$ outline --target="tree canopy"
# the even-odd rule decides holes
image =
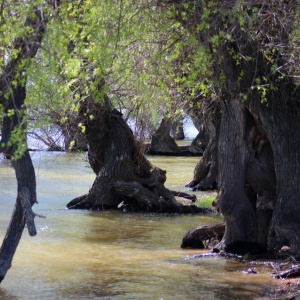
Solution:
[[[48,127],[51,123],[64,128],[69,120],[78,130],[85,131],[81,123],[76,121],[76,114],[79,108],[79,94],[74,91],[74,79],[80,82],[81,90],[85,90],[87,96],[92,93],[99,102],[104,96],[96,89],[98,83],[105,78],[105,88],[102,93],[107,93],[116,107],[122,110],[126,117],[136,121],[144,130],[151,128],[167,113],[184,113],[188,104],[183,100],[193,96],[198,92],[196,88],[199,77],[199,65],[200,61],[196,52],[196,42],[194,37],[173,17],[171,12],[146,1],[135,2],[129,1],[113,1],[101,2],[80,1],[70,4],[61,4],[58,12],[52,15],[50,20],[47,24],[47,30],[40,49],[28,72],[28,93],[26,103],[31,113],[32,119],[37,127],[44,126]],[[83,65],[83,59],[93,65],[92,70]]]

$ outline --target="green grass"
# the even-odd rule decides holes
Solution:
[[[212,209],[212,203],[215,199],[216,197],[216,193],[208,193],[210,194],[205,194],[199,197],[198,195],[197,200],[195,203],[197,206],[201,207],[208,208]]]

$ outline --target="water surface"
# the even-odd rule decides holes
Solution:
[[[38,235],[30,238],[27,232],[24,233],[13,262],[13,267],[8,273],[0,288],[0,299],[247,299],[251,299],[262,289],[271,285],[272,281],[267,269],[259,268],[259,274],[243,274],[249,265],[242,263],[218,258],[190,259],[194,255],[202,252],[194,250],[184,250],[180,248],[181,240],[185,233],[194,226],[211,224],[221,220],[215,216],[187,216],[148,214],[136,214],[116,212],[98,212],[66,210],[65,206],[72,198],[86,193],[93,182],[94,176],[83,155],[61,153],[35,152],[32,156],[36,168],[38,196],[39,204],[34,206],[34,211],[47,217],[44,219],[36,219]],[[154,157],[150,160],[156,165],[167,170],[167,187],[178,190],[187,191],[182,185],[192,179],[193,169],[199,158]],[[4,237],[16,196],[16,183],[13,170],[8,162],[0,158],[0,239]]]

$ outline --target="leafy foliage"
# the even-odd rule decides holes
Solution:
[[[145,1],[137,3],[133,1],[119,1],[93,2],[87,1],[83,2],[61,5],[59,15],[47,24],[47,34],[43,44],[43,51],[40,51],[33,67],[30,71],[29,78],[31,83],[28,87],[28,106],[40,106],[31,110],[40,116],[43,110],[45,118],[36,125],[54,123],[63,126],[73,115],[78,113],[79,103],[83,98],[92,95],[94,99],[102,100],[104,94],[108,93],[114,104],[125,114],[127,119],[134,119],[140,130],[140,137],[146,128],[152,128],[166,114],[182,113],[186,111],[189,97],[194,97],[203,83],[199,83],[199,70],[205,70],[202,58],[199,55],[195,39],[174,18],[171,11],[163,10]],[[106,88],[100,91],[97,87],[99,82],[105,78]],[[84,92],[79,95],[74,89],[75,80]],[[84,64],[93,64],[92,69]]]

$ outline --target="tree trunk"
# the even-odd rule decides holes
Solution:
[[[67,208],[73,208],[98,210],[107,209],[118,209],[118,207],[124,210],[156,212],[189,213],[196,213],[208,211],[192,205],[187,206],[178,202],[170,191],[163,186],[166,179],[166,172],[152,165],[141,152],[138,144],[134,138],[132,131],[122,117],[122,114],[116,110],[111,110],[108,106],[104,107],[97,104],[93,104],[89,103],[89,112],[93,106],[93,120],[87,120],[85,121],[87,139],[89,143],[89,153],[90,163],[97,176],[88,194],[74,199],[68,203]]]
[[[196,101],[196,99],[194,99],[193,107],[189,109],[189,115],[191,118],[195,127],[196,127],[199,133],[198,134],[194,139],[191,144],[189,148],[190,151],[194,153],[201,153],[203,156],[203,153],[209,144],[210,136],[208,128],[208,122],[207,124],[208,117],[204,115],[203,109],[205,105],[206,101],[201,99],[201,104],[202,104],[199,108]]]
[[[226,98],[223,103],[219,142],[218,157],[219,162],[218,195],[217,204],[225,218],[226,228],[224,236],[219,246],[223,244],[228,251],[236,253],[245,248],[243,245],[251,247],[257,242],[257,217],[255,211],[255,204],[251,203],[244,189],[245,183],[245,173],[248,150],[247,152],[246,144],[244,139],[246,127],[246,121],[245,114],[239,101],[240,100],[232,99],[229,102]]]
[[[172,137],[176,140],[184,140],[185,138],[185,136],[183,126],[183,118],[184,117],[180,116],[180,119],[176,121],[172,124],[171,131],[170,133]]]
[[[268,92],[268,98],[272,106],[266,106],[259,103],[251,107],[258,116],[262,126],[266,133],[270,142],[272,149],[276,183],[276,194],[275,199],[272,204],[274,209],[272,221],[272,226],[275,233],[276,244],[283,245],[289,245],[293,253],[300,257],[300,224],[299,220],[300,208],[299,196],[300,192],[300,187],[299,183],[300,177],[300,172],[299,168],[300,162],[300,139],[299,135],[300,127],[300,91],[299,87],[290,82],[283,82],[278,90]]]
[[[0,282],[3,280],[7,272],[10,268],[16,250],[22,235],[26,223],[27,225],[28,231],[31,237],[37,234],[34,222],[34,217],[36,216],[33,212],[31,208],[36,201],[36,187],[34,170],[28,150],[21,158],[13,162],[14,169],[15,169],[18,187],[18,193],[16,202],[12,217],[0,250]]]
[[[298,13],[297,3],[292,1],[286,2],[278,1],[273,6],[269,2],[251,1],[244,6],[234,1],[223,1],[219,4],[213,4],[204,22],[203,15],[204,2],[198,1],[191,3],[184,1],[161,0],[160,3],[174,5],[177,10],[176,18],[194,34],[212,57],[212,76],[217,82],[216,88],[223,99],[222,117],[218,147],[218,198],[216,202],[226,221],[226,232],[219,246],[237,253],[255,250],[255,243],[265,251],[268,239],[270,249],[272,238],[279,247],[285,244],[290,245],[293,253],[300,258],[299,183],[299,156],[300,140],[299,135],[300,123],[299,84],[293,77],[299,73],[291,63],[294,59],[294,52],[298,45],[295,39],[295,24]],[[210,25],[199,31],[199,23],[206,22]],[[243,16],[243,23],[236,17],[236,8]],[[218,34],[218,28],[222,28],[229,36]]]
[[[163,118],[159,127],[156,132],[152,136],[152,140],[150,146],[145,150],[146,154],[152,155],[156,155],[179,156],[189,156],[200,155],[200,153],[190,151],[190,146],[178,146],[175,141],[173,137],[172,138],[170,134],[173,124],[173,119],[165,117]]]
[[[206,128],[203,123],[202,126],[198,129],[199,133],[197,135],[193,140],[189,148],[189,151],[196,154],[203,154],[209,143],[209,136]]]
[[[208,108],[210,112],[203,116],[203,113],[198,111],[197,112],[198,108],[193,112],[194,116],[197,115],[201,121],[200,126],[204,128],[205,131],[209,138],[208,143],[204,151],[203,156],[199,162],[195,167],[193,180],[186,185],[186,187],[190,187],[194,190],[202,190],[217,189],[218,162],[218,141],[220,122],[220,110],[219,103],[215,102],[211,103],[207,103],[207,101],[203,101],[202,105],[202,109]]]
[[[121,179],[127,181],[133,180],[135,172],[138,172],[135,153],[137,145],[134,144],[134,139],[131,131],[118,111],[112,111],[106,110],[102,107],[95,105],[97,108],[97,117],[85,124],[86,128],[86,134],[89,145],[89,151],[88,155],[90,164],[97,176],[92,187],[87,196],[79,205],[89,209],[105,209],[116,208],[123,198],[119,197],[112,192],[113,187],[112,185],[115,178]],[[145,165],[145,171],[151,165]]]
[[[22,235],[23,230],[26,223],[30,236],[36,235],[36,230],[34,222],[35,215],[32,210],[33,203],[37,203],[36,198],[36,184],[34,168],[28,151],[25,131],[26,125],[26,108],[24,104],[26,96],[26,68],[39,49],[45,28],[45,20],[41,9],[34,8],[32,14],[26,20],[24,25],[32,28],[29,35],[16,38],[12,44],[12,49],[18,53],[17,57],[9,57],[9,60],[2,71],[0,78],[0,103],[3,107],[4,114],[2,130],[1,151],[12,157],[17,181],[18,190],[16,202],[12,217],[4,239],[0,249],[0,283],[4,278],[8,270],[11,266],[12,260]],[[21,140],[15,141],[12,139],[13,133]]]
[[[4,153],[8,153],[13,159],[13,166],[15,170],[18,188],[17,198],[12,217],[0,250],[0,282],[3,280],[7,272],[11,266],[12,260],[22,235],[23,230],[26,223],[30,235],[32,236],[36,235],[36,230],[34,222],[34,214],[31,208],[36,201],[36,190],[35,173],[30,156],[27,150],[23,153],[17,153],[19,145],[14,145],[13,147],[7,146],[7,142],[9,142],[13,130],[21,126],[23,117],[21,108],[26,97],[25,86],[19,86],[15,88],[14,87],[5,108],[6,113],[12,106],[16,111],[12,117],[4,117],[2,132],[2,143],[6,144],[5,149],[3,149]],[[15,154],[19,158],[14,158]]]
[[[170,118],[164,117],[161,122],[156,132],[152,135],[150,148],[149,150],[149,154],[168,155],[168,154],[179,153],[180,149],[173,138],[171,137],[170,132],[172,128],[173,122],[174,121]]]

